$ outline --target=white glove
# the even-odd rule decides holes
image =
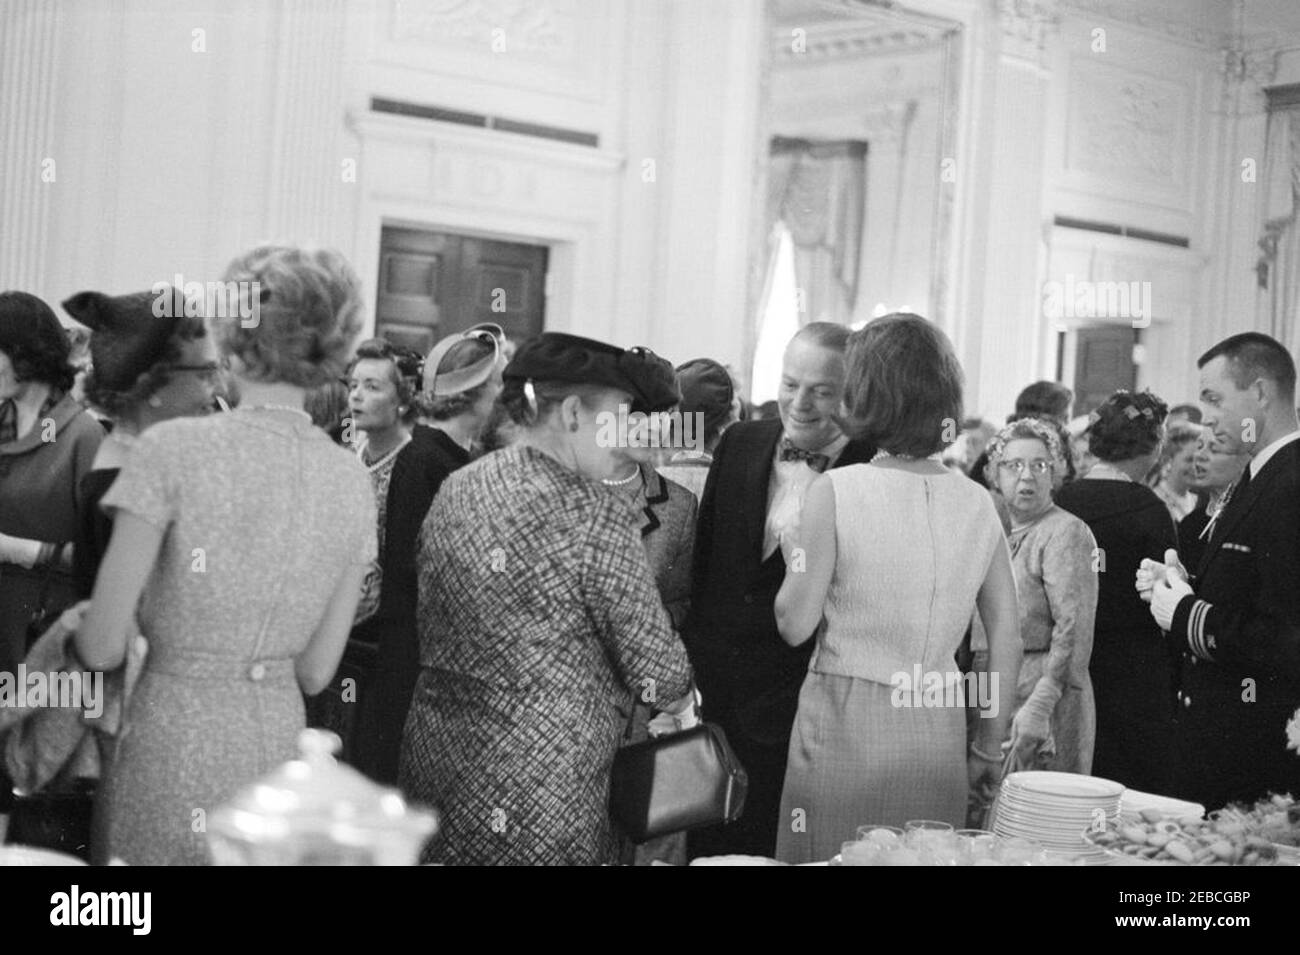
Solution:
[[[1167,632],[1171,629],[1173,615],[1180,601],[1193,591],[1187,580],[1187,575],[1174,550],[1170,549],[1166,553],[1165,571],[1158,582],[1152,588],[1150,598],[1152,616],[1163,631]]]
[[[41,541],[25,539],[4,534],[0,534],[0,563],[10,563],[29,569],[35,568],[39,560],[43,546]]]
[[[664,711],[657,714],[648,722],[647,732],[652,737],[667,735],[693,728],[700,723],[694,690],[685,696],[669,705]]]
[[[1063,690],[1055,681],[1047,677],[1039,679],[1029,697],[1017,712],[1012,721],[1012,731],[1011,736],[1013,745],[1018,745],[1021,740],[1032,740],[1040,743],[1051,735],[1051,717],[1057,704],[1062,696]]]

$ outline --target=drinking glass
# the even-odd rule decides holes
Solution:
[[[957,861],[957,841],[953,825],[945,822],[933,820],[912,820],[905,823],[904,830],[904,842],[921,855],[925,865],[955,865]]]
[[[1030,840],[1018,837],[1006,838],[998,837],[995,846],[995,855],[1004,865],[1025,866],[1034,865],[1035,861],[1043,856],[1044,850],[1040,845]]]
[[[968,866],[979,864],[989,864],[994,859],[996,840],[995,834],[987,830],[977,829],[962,829],[956,831],[955,836],[957,840],[957,865]]]

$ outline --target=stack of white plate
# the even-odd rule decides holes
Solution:
[[[1007,838],[1022,838],[1031,840],[1050,850],[1082,857],[1088,865],[1106,865],[1111,861],[1104,851],[1083,841],[1082,833],[1117,818],[1124,787],[1113,781],[1076,774],[1041,771],[1024,771],[1009,774],[1004,780],[998,797],[994,821],[994,834]]]
[[[1175,820],[1188,819],[1201,819],[1205,814],[1205,807],[1201,804],[1130,789],[1125,789],[1120,804],[1121,815],[1127,819],[1138,816],[1145,810],[1157,810],[1163,817]]]

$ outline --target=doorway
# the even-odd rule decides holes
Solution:
[[[1073,388],[1075,396],[1074,408],[1077,414],[1087,414],[1096,408],[1118,389],[1136,391],[1138,371],[1134,352],[1140,344],[1141,331],[1126,325],[1110,324],[1079,326],[1073,332],[1075,340]]]
[[[426,355],[440,338],[487,321],[500,325],[510,339],[517,342],[536,336],[544,329],[546,275],[549,250],[545,246],[507,242],[433,231],[384,226],[381,240],[375,334]]]

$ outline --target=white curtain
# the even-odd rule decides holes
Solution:
[[[1300,105],[1270,111],[1264,162],[1264,202],[1257,274],[1262,292],[1258,326],[1283,344],[1293,356],[1300,355],[1300,233],[1296,223],[1300,207]]]
[[[770,165],[767,216],[769,228],[781,221],[788,228],[793,248],[794,264],[801,305],[799,325],[814,321],[851,322],[856,301],[866,193],[866,142],[816,142],[778,139],[774,141]]]

